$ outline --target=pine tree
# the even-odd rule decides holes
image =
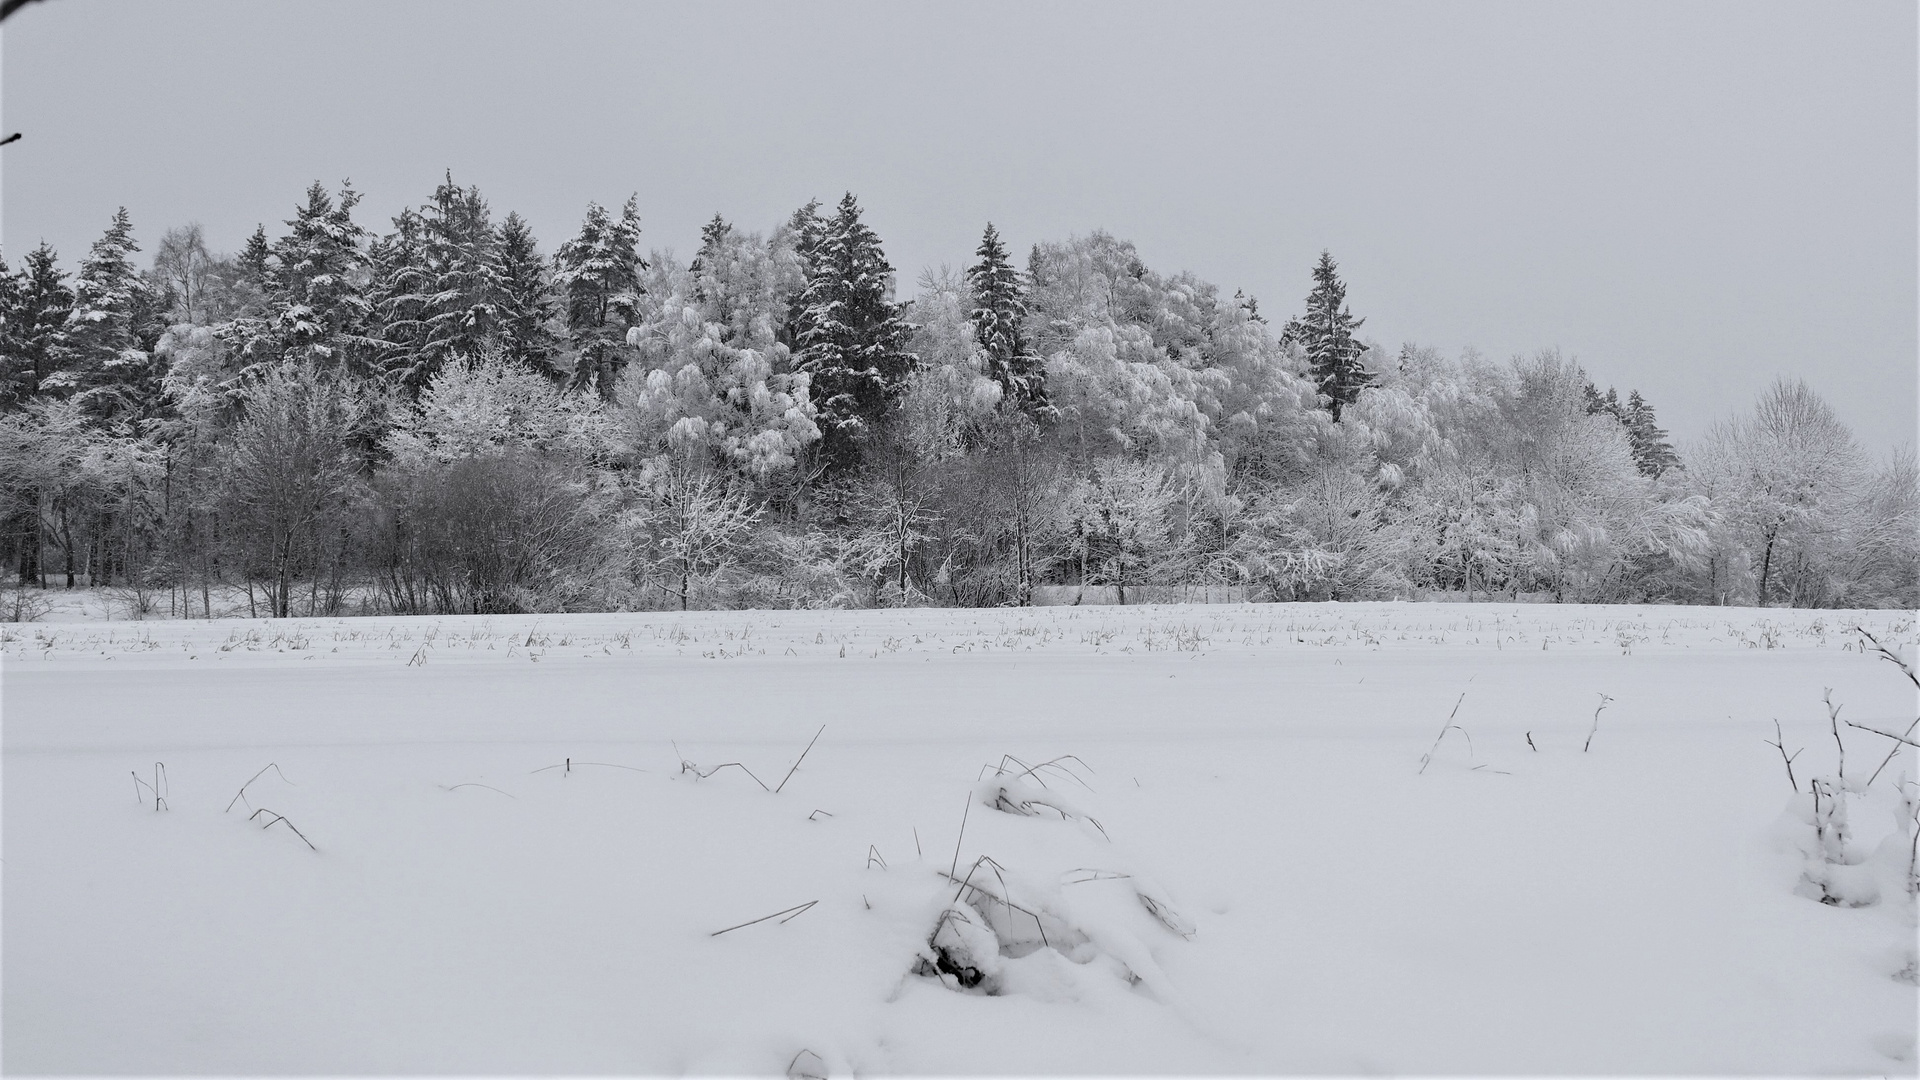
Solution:
[[[102,419],[142,414],[158,405],[158,375],[149,349],[143,348],[142,331],[150,332],[156,307],[131,256],[139,249],[132,236],[132,224],[124,206],[117,211],[106,233],[92,247],[73,282],[73,307],[67,318],[66,373],[91,414]]]
[[[626,332],[639,321],[638,305],[643,289],[638,276],[648,267],[637,252],[640,230],[636,195],[628,199],[617,222],[598,203],[590,203],[580,234],[560,247],[555,256],[554,286],[564,299],[566,320],[575,357],[573,382],[576,387],[593,387],[605,401],[613,398],[618,377],[630,358]]]
[[[1637,390],[1632,390],[1623,412],[1622,419],[1628,433],[1635,463],[1641,473],[1655,479],[1668,469],[1679,466],[1679,459],[1667,438],[1667,433],[1657,425],[1652,406],[1645,401]]]
[[[556,309],[545,263],[539,254],[529,223],[510,212],[499,229],[499,272],[498,331],[501,348],[506,357],[556,381],[565,376],[557,361],[558,340],[553,329]]]
[[[860,442],[874,429],[904,385],[916,358],[904,348],[910,328],[903,316],[903,306],[892,302],[892,267],[886,261],[877,236],[860,219],[860,207],[849,191],[819,239],[803,296],[796,368],[809,373],[827,465],[833,471],[851,469],[860,461]]]
[[[57,253],[44,241],[27,256],[17,276],[17,296],[8,316],[5,371],[0,373],[0,407],[16,408],[45,393],[64,393],[78,386],[78,379],[60,368],[66,353],[68,319],[75,301],[65,273],[57,266]]]
[[[1030,349],[1023,333],[1027,310],[1020,274],[1011,266],[1006,249],[990,222],[976,254],[981,260],[966,272],[975,303],[971,314],[976,337],[988,360],[988,375],[1001,385],[1005,404],[1031,416],[1051,416],[1055,411],[1048,403],[1043,362]]]
[[[362,196],[345,183],[336,202],[316,180],[308,190],[306,203],[288,223],[292,231],[274,245],[274,260],[268,270],[269,326],[282,358],[310,362],[325,369],[367,377],[373,376],[380,343],[369,333],[375,312],[368,296],[367,231],[352,220],[351,213]]]
[[[1366,349],[1352,335],[1365,321],[1353,317],[1345,302],[1346,285],[1337,276],[1337,267],[1329,252],[1324,250],[1313,272],[1315,285],[1308,298],[1306,314],[1288,322],[1281,333],[1282,344],[1298,344],[1305,353],[1317,390],[1330,400],[1330,410],[1337,421],[1343,407],[1354,402],[1362,389],[1373,384],[1375,377],[1361,362]]]

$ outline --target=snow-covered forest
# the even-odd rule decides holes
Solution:
[[[1913,608],[1920,603],[1920,482],[1912,449],[1870,455],[1811,385],[1786,378],[1696,439],[1669,440],[1650,402],[1553,349],[1502,359],[1371,341],[1332,254],[1301,270],[1302,295],[1260,303],[1189,274],[1146,267],[1130,243],[1101,231],[1033,244],[1023,259],[987,224],[978,249],[902,288],[856,198],[810,203],[762,232],[714,217],[690,262],[644,246],[640,206],[588,206],[578,233],[545,250],[525,221],[448,178],[383,228],[357,218],[359,194],[314,183],[277,234],[261,226],[237,255],[211,252],[198,225],[172,229],[143,245],[124,209],[73,270],[45,243],[0,275],[0,549],[6,619],[32,618],[51,589],[91,584],[135,616],[409,614],[1033,603],[1044,590],[1127,603],[1206,585],[1250,600],[1483,599]]]

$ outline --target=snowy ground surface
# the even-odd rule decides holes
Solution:
[[[1854,722],[1905,731],[1917,702],[1900,671],[1853,646],[1856,622],[1912,655],[1912,613],[1388,604],[821,612],[27,625],[0,631],[0,749],[4,749],[3,1054],[7,1073],[723,1073],[780,1075],[1153,1073],[1914,1074],[1914,909],[1902,884],[1909,849],[1897,782],[1916,776],[1911,749],[1862,786],[1893,743],[1843,724],[1849,841],[1836,867],[1860,907],[1815,903],[1801,878],[1818,863],[1810,796],[1793,794],[1773,738],[1778,717],[1799,785],[1839,772],[1823,692]]]

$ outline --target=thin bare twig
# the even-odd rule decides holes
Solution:
[[[270,770],[274,771],[282,780],[290,785],[295,786],[284,774],[274,761],[269,763],[241,786],[223,813],[229,812],[235,803],[244,801],[244,793],[251,784]]]
[[[1838,751],[1838,758],[1837,775],[1844,785],[1845,779],[1845,756],[1844,743],[1838,731],[1838,716],[1841,706],[1835,706],[1831,700],[1831,688],[1825,688],[1823,695],[1823,700],[1829,713],[1830,726]]]
[[[709,936],[717,937],[725,933],[782,916],[787,916],[779,921],[784,924],[819,903],[817,899],[805,903],[713,932]]]
[[[1899,743],[1920,748],[1920,744],[1907,735],[1900,735],[1856,723],[1852,721],[1844,721],[1849,726],[1894,740]],[[1911,735],[1911,727],[1908,734]]]
[[[699,779],[705,779],[728,767],[738,768],[756,782],[762,789],[771,793],[773,789],[769,788],[741,762],[727,762],[703,771],[694,763],[687,759],[678,751],[677,743],[670,743],[680,760],[681,774],[691,772]]]
[[[1790,782],[1790,787],[1798,794],[1797,782],[1792,771],[1792,762],[1804,749],[1796,750],[1792,756],[1788,756],[1784,749],[1784,738],[1781,732],[1779,721],[1775,717],[1776,731],[1776,740],[1766,744],[1776,746],[1782,756]]]
[[[317,848],[285,816],[263,807],[255,810],[247,820],[251,821],[263,814],[269,814],[275,819],[263,825],[263,830],[271,827],[275,824],[284,824],[312,850],[317,852]]]
[[[783,789],[785,784],[797,770],[811,748],[824,730],[825,725],[823,724],[795,762],[781,782],[772,790],[777,794]]]
[[[1856,625],[1855,631],[1872,643],[1882,659],[1893,663],[1906,675],[1916,688],[1920,690],[1920,676],[1906,663],[1904,659],[1881,643],[1871,633]]]
[[[443,790],[452,791],[467,787],[477,787],[496,792],[512,799],[516,797],[501,789],[486,784],[475,782],[465,782],[443,787]]]
[[[1058,763],[1064,761],[1071,760],[1091,772],[1095,771],[1082,760],[1071,754],[1066,754],[1029,767],[1015,776],[1016,780],[1032,775],[1039,782],[1037,770],[1050,767],[1074,780],[1088,790],[1092,790],[1084,780]]]
[[[1594,714],[1588,737],[1583,745],[1583,753],[1587,752],[1593,738],[1597,731],[1598,720],[1601,712],[1613,699],[1608,695],[1600,693],[1601,701]]]
[[[154,762],[154,781],[150,784],[140,779],[136,771],[129,771],[135,781],[137,801],[144,806],[145,798],[140,793],[142,788],[153,793],[154,799],[154,808],[156,812],[170,808],[165,799],[165,794],[168,787],[163,763]]]
[[[957,874],[957,864],[972,799],[972,793],[969,791],[963,813],[963,818],[957,838],[955,851],[949,874],[950,878]]]
[[[617,764],[589,761],[573,762],[570,758],[561,763],[539,768],[531,771],[529,775],[536,774],[558,768],[570,771],[572,766],[586,766],[607,767],[645,773],[650,771],[645,769]]]
[[[1429,751],[1422,758],[1419,773],[1424,774],[1446,733],[1450,730],[1460,730],[1464,736],[1468,739],[1471,757],[1472,749],[1471,739],[1465,729],[1453,723],[1455,717],[1461,704],[1464,700],[1465,692],[1463,692],[1458,699],[1445,724]]]
[[[1897,754],[1900,747],[1897,742],[1889,752],[1887,756],[1870,777],[1868,782],[1869,786],[1892,760]],[[1920,728],[1920,717],[1917,717],[1905,732],[1906,737],[1911,738],[1917,728]]]

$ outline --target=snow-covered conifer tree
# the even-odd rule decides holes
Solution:
[[[1023,286],[994,227],[989,223],[976,254],[980,261],[967,271],[973,302],[971,315],[977,340],[987,356],[989,375],[1003,388],[1002,402],[1036,417],[1050,416],[1055,412],[1048,403],[1043,361],[1030,350],[1023,331],[1027,313]]]
[[[66,363],[60,378],[70,381],[92,415],[103,418],[134,415],[159,406],[159,371],[154,368],[149,347],[158,313],[131,255],[140,249],[133,239],[130,219],[124,207],[117,211],[106,233],[94,243],[73,281],[74,305],[67,318]]]
[[[893,272],[873,231],[861,221],[861,210],[850,191],[824,230],[813,254],[802,304],[796,368],[808,374],[823,436],[823,450],[830,470],[846,470],[859,463],[861,441],[879,421],[904,385],[916,359],[905,347],[910,327],[893,298]]]
[[[564,299],[566,321],[575,358],[573,382],[576,387],[593,387],[605,400],[613,399],[617,378],[630,360],[627,331],[638,322],[641,287],[639,274],[648,267],[638,254],[640,228],[636,194],[626,201],[617,220],[597,203],[590,203],[580,234],[560,246],[555,255],[554,286]]]
[[[369,234],[352,219],[352,211],[362,197],[346,183],[335,200],[317,180],[308,190],[306,201],[288,223],[291,231],[275,244],[266,271],[269,314],[266,321],[278,356],[364,377],[373,375],[379,343],[369,333],[374,316],[373,304],[366,294],[369,278],[365,245]]]
[[[553,327],[557,311],[546,264],[540,256],[529,224],[516,213],[509,213],[499,229],[499,266],[498,333],[501,350],[508,359],[555,380],[565,377],[557,361],[559,341]]]
[[[1366,348],[1352,336],[1365,320],[1353,317],[1345,302],[1346,290],[1329,251],[1323,251],[1313,273],[1315,284],[1307,299],[1307,312],[1287,324],[1281,335],[1283,343],[1297,343],[1304,352],[1319,392],[1330,399],[1330,410],[1337,421],[1343,408],[1356,400],[1360,391],[1374,382],[1376,377],[1363,364]]]
[[[16,409],[42,393],[63,392],[78,382],[61,371],[66,358],[67,322],[75,301],[65,272],[58,267],[57,253],[44,241],[28,255],[18,276],[19,288],[17,304],[9,318],[5,385],[0,387],[0,405]]]
[[[1635,463],[1641,474],[1656,478],[1668,469],[1679,465],[1679,460],[1667,438],[1667,433],[1657,425],[1653,408],[1645,401],[1637,390],[1632,390],[1621,417],[1630,439]]]
[[[503,286],[499,236],[491,225],[489,207],[477,188],[459,188],[448,173],[430,202],[395,219],[396,232],[379,246],[375,254],[377,290],[383,333],[383,366],[406,390],[416,393],[451,356],[473,357],[498,330]]]

